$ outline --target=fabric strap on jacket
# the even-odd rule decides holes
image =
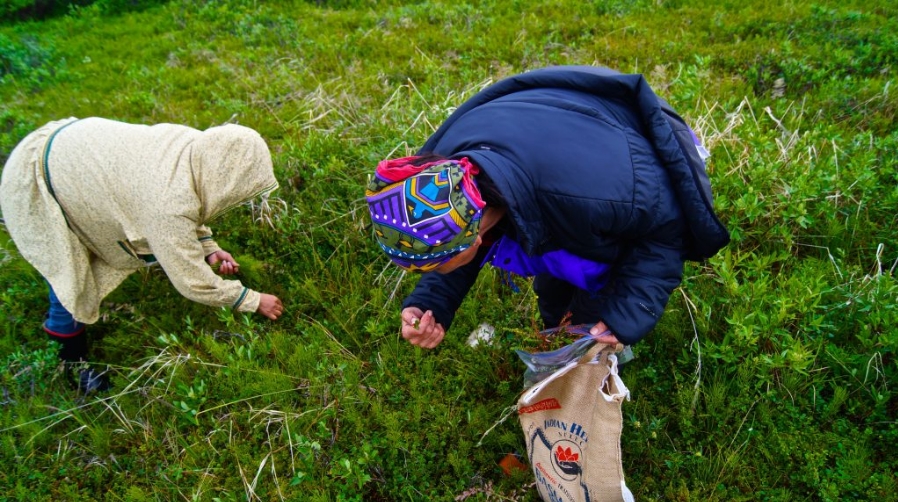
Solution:
[[[59,132],[79,120],[73,120],[63,125],[51,133],[41,154],[40,160],[41,164],[41,170],[43,174],[45,183],[48,191],[58,205],[67,225],[71,228],[68,217],[66,214],[65,210],[60,203],[52,186],[51,177],[49,169],[49,156],[53,141]]]

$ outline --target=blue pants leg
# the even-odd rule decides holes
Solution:
[[[88,350],[84,324],[75,320],[71,313],[66,311],[50,285],[49,298],[49,312],[43,327],[52,341],[57,342],[60,346],[59,359],[68,362],[76,362],[86,359]]]
[[[51,286],[49,287],[49,313],[43,327],[50,335],[62,338],[67,337],[75,336],[81,333],[84,329],[84,324],[76,321],[70,312],[62,305]]]

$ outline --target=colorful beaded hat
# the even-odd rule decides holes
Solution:
[[[414,165],[421,157],[406,157],[380,162],[367,188],[366,195],[377,241],[394,263],[410,271],[431,271],[471,245],[476,238],[485,204],[473,179],[479,170],[465,158],[454,160],[445,159]]]

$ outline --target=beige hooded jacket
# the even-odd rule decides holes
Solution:
[[[202,131],[176,124],[134,125],[100,118],[70,119],[50,123],[30,134],[13,151],[0,177],[0,205],[9,233],[23,256],[48,280],[63,305],[79,322],[92,323],[98,319],[100,302],[134,270],[158,261],[177,290],[188,299],[211,306],[229,306],[242,312],[255,312],[261,296],[235,280],[222,280],[205,261],[205,257],[219,249],[205,223],[239,204],[277,188],[270,153],[263,139],[254,130],[236,125],[225,125]]]

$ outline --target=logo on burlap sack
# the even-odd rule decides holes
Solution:
[[[580,460],[581,454],[579,446],[572,442],[567,440],[560,440],[552,445],[553,453],[553,467],[558,475],[562,478],[568,481],[574,481],[582,472],[582,466]]]
[[[587,433],[580,424],[548,418],[532,428],[529,436],[530,446],[530,460],[542,492],[548,495],[550,500],[569,501],[589,499],[588,490],[582,479],[584,454],[583,449],[587,446],[588,438]],[[579,497],[571,491],[580,491]]]

